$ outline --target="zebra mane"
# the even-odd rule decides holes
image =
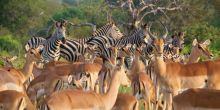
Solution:
[[[105,30],[112,27],[114,23],[110,22],[108,22],[108,23],[98,29],[94,32],[93,32],[92,36],[96,36],[101,32],[99,31]]]

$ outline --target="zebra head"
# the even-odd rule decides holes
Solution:
[[[123,34],[117,26],[113,23],[111,23],[111,29],[109,31],[109,35],[114,38],[118,39],[122,37],[123,35]]]
[[[176,35],[171,36],[171,43],[173,47],[178,47],[180,49],[180,53],[181,51],[184,47],[184,32],[180,32]]]
[[[100,28],[94,32],[92,36],[105,36],[112,37],[117,39],[122,37],[123,35],[117,26],[112,22],[108,23]]]
[[[66,23],[65,21],[61,22],[57,22],[55,23],[56,29],[54,33],[54,36],[58,39],[56,40],[62,41],[60,42],[64,44],[66,41],[65,37],[66,37],[65,31],[66,31],[65,27]]]

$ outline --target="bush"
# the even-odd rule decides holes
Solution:
[[[191,46],[193,39],[197,38],[198,41],[203,41],[209,39],[211,40],[210,49],[213,53],[215,57],[219,57],[220,56],[220,52],[217,51],[220,49],[220,38],[219,40],[220,33],[220,29],[211,25],[210,24],[206,22],[203,22],[201,23],[187,27],[185,27],[186,33],[186,37],[185,35],[186,42],[185,40],[186,46],[187,48],[184,50],[189,51],[191,50]]]
[[[9,53],[15,53],[19,52],[20,54],[21,47],[22,49],[20,42],[19,41],[14,38],[16,37],[11,37],[13,36],[9,34],[7,35],[0,36],[0,51],[2,52],[3,51],[7,51]]]

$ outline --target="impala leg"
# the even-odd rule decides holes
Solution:
[[[144,103],[144,110],[149,110],[148,105],[148,104],[145,99],[143,105]]]
[[[166,108],[166,110],[172,110],[172,94],[167,92],[164,93],[165,98]]]
[[[155,76],[155,78],[156,82],[155,80],[156,86],[156,90],[155,94],[156,98],[155,98],[157,102],[155,106],[155,110],[158,110],[158,105],[160,98],[160,87],[159,83],[156,78]]]

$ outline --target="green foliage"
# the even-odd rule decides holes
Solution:
[[[0,13],[0,24],[2,24],[2,26],[6,27],[15,34],[17,34],[17,33],[22,35],[26,34],[27,35],[31,30],[31,29],[35,28],[35,29],[43,26],[46,19],[47,22],[48,18],[47,15],[53,14],[51,10],[56,11],[57,8],[53,6],[56,6],[54,1],[34,0],[1,0],[0,3],[0,8],[1,6]]]
[[[3,50],[9,52],[9,53],[14,52],[18,52],[21,48],[21,43],[19,41],[14,39],[12,35],[3,35],[5,36],[0,36],[0,50],[3,51]]]
[[[209,24],[210,23],[204,22],[200,22],[202,23],[198,23],[194,25],[187,27],[185,27],[186,35],[185,37],[186,41],[185,41],[187,45],[185,51],[186,52],[190,52],[191,44],[194,39],[197,38],[197,40],[201,42],[202,41],[209,39],[211,40],[210,48],[213,52],[215,56],[215,57],[219,57],[220,53],[218,52],[220,48],[219,41],[220,43],[220,37],[219,39],[220,33],[220,29]]]

